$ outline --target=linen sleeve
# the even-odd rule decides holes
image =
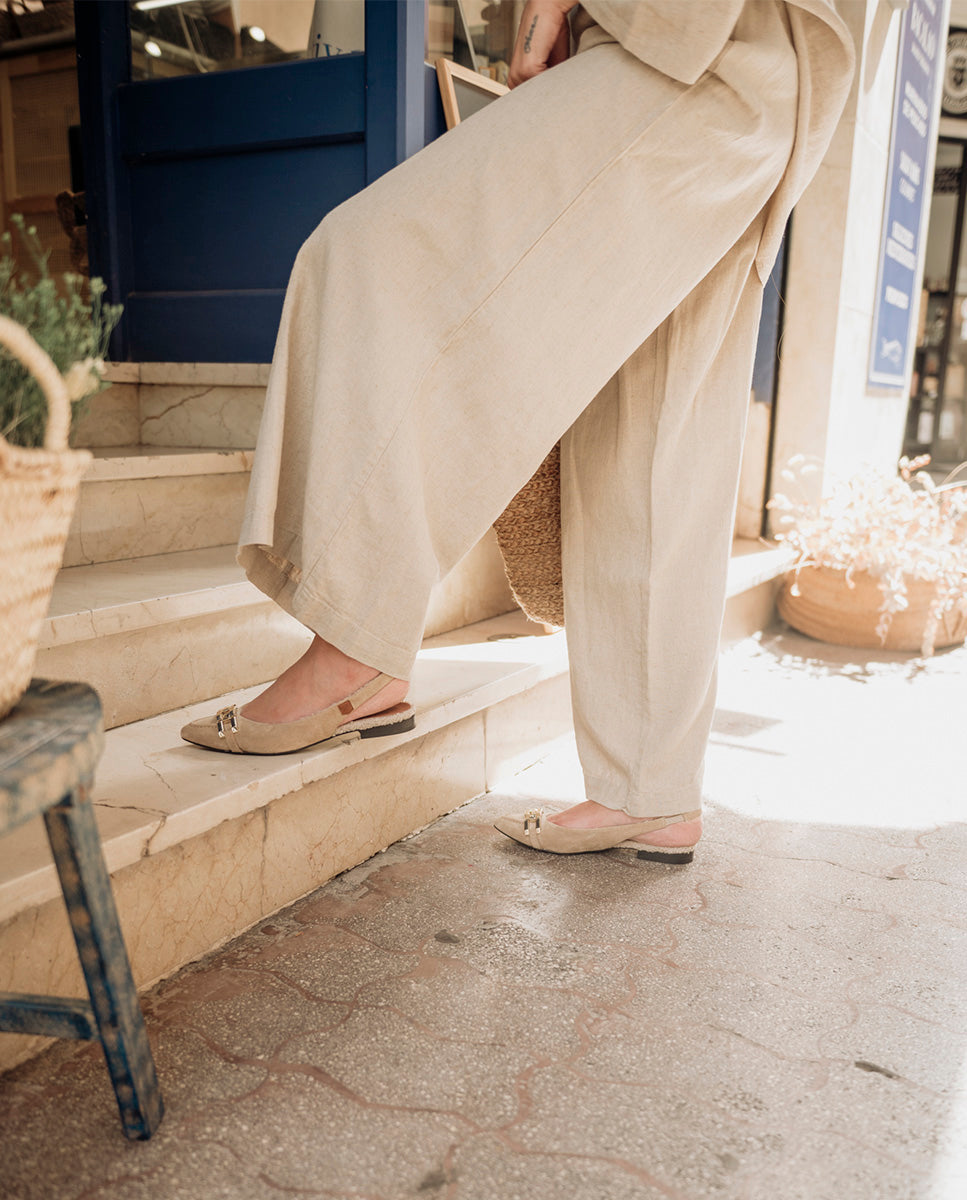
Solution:
[[[627,50],[648,65],[685,84],[693,84],[714,61],[724,48],[742,11],[745,0],[582,0],[582,5],[592,18]]]

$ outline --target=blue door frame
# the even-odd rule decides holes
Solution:
[[[111,298],[122,302],[126,310],[111,349],[117,359],[143,361],[269,362],[289,272],[299,246],[327,212],[420,148],[444,129],[433,70],[424,64],[425,6],[422,0],[365,0],[365,53],[162,80],[131,82],[128,5],[114,0],[78,0],[75,11],[91,271],[106,278]]]

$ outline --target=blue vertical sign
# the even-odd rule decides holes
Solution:
[[[925,176],[934,139],[933,118],[942,71],[946,33],[947,0],[912,0],[902,19],[889,160],[889,170],[874,313],[869,379],[870,385],[904,388],[913,326],[919,303],[920,280],[917,271],[925,194],[930,195],[931,181]]]

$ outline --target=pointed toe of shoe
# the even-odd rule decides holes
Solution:
[[[516,841],[521,842],[527,841],[524,834],[524,823],[522,819],[507,816],[503,816],[494,821],[494,828],[506,836]]]
[[[199,720],[186,724],[180,731],[181,738],[190,743],[206,748],[217,750],[223,749],[223,745],[220,746],[215,717]]]

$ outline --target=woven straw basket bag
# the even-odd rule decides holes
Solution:
[[[41,626],[45,618],[55,578],[60,566],[80,483],[92,456],[87,450],[68,450],[71,408],[65,381],[50,358],[21,325],[0,315],[0,343],[30,371],[42,389],[48,404],[48,418],[43,449],[29,449],[11,445],[0,435],[0,719],[15,706],[30,682]]]
[[[557,444],[533,477],[517,494],[494,526],[506,573],[516,600],[527,616],[536,621],[563,628],[564,620],[561,551],[560,449]]]

